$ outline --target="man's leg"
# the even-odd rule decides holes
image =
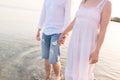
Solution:
[[[46,80],[50,80],[52,71],[52,64],[49,63],[48,59],[45,59],[45,66],[46,76]]]
[[[55,80],[60,80],[60,73],[61,69],[60,56],[60,47],[58,43],[58,41],[60,34],[55,34],[51,36],[51,40],[50,49],[49,61],[52,65],[53,63],[53,67],[55,74],[56,78],[55,76]]]
[[[46,80],[49,80],[51,76],[52,66],[49,62],[49,60],[48,62],[49,57],[50,43],[51,37],[49,35],[45,35],[43,32],[42,37],[42,58],[45,59],[44,63],[45,61],[45,66],[46,76]]]
[[[56,76],[55,79],[56,80],[60,80],[60,75],[61,67],[61,63],[59,61],[57,64],[53,64],[53,68]]]

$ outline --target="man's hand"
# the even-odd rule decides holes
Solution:
[[[39,41],[41,40],[40,33],[40,29],[38,29],[38,31],[36,35],[36,40]]]

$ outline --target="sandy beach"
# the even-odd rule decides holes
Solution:
[[[13,0],[1,0],[0,3],[0,80],[45,80],[44,64],[42,58],[41,60],[41,55],[40,42],[39,42],[35,40],[36,32],[36,26],[38,22],[40,15],[41,6],[40,8],[41,1],[39,0],[23,0],[19,1]],[[104,43],[101,50],[100,55],[99,61],[96,65],[94,71],[96,80],[120,80],[120,36],[119,38],[120,30],[120,23],[112,22],[111,21],[108,27],[107,32]],[[63,76],[64,74],[64,73],[66,62],[66,57],[67,47],[69,39],[68,39],[65,44],[61,48],[61,55],[62,70],[61,72]]]

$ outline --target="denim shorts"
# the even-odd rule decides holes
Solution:
[[[60,60],[60,44],[59,46],[58,41],[60,34],[57,34],[47,35],[43,33],[42,36],[42,58],[44,59],[48,59],[50,64],[55,64],[59,62]]]

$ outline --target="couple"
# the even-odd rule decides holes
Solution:
[[[108,0],[85,0],[81,1],[81,3],[77,11],[74,19],[72,20],[71,16],[72,10],[71,12],[73,6],[72,3],[76,0],[70,1],[72,0],[44,0],[44,2],[41,17],[38,25],[38,29],[37,33],[36,38],[39,42],[40,39],[42,42],[42,58],[46,59],[45,60],[46,80],[49,80],[51,76],[52,66],[53,68],[55,73],[55,77],[54,80],[60,80],[61,63],[60,62],[60,45],[63,44],[64,44],[66,38],[69,32],[72,31],[67,53],[67,61],[65,73],[65,80],[92,80],[94,79],[92,71],[94,65],[98,60],[100,50],[102,43],[103,43],[107,27],[108,24],[110,19],[111,13],[111,2]],[[44,27],[42,35],[42,39],[41,40],[40,34],[42,27],[43,25]]]

